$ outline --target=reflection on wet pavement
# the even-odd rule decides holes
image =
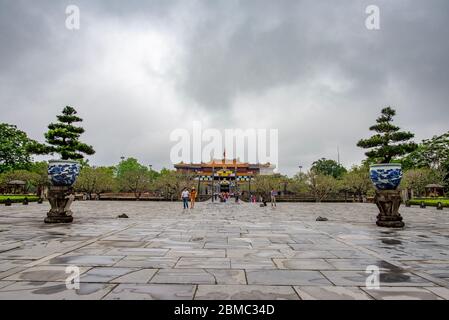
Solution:
[[[0,207],[0,299],[272,299],[449,299],[449,227],[449,215],[445,212],[428,211],[416,208],[401,208],[407,227],[402,230],[381,229],[375,226],[377,210],[373,204],[316,204],[308,203],[288,204],[280,203],[275,209],[249,204],[200,203],[194,210],[183,211],[180,203],[146,202],[74,202],[75,222],[70,225],[45,225],[43,221],[49,206],[34,204],[27,206]],[[78,266],[80,273],[80,288],[75,290],[66,289],[67,266]],[[379,267],[380,290],[367,290],[366,284],[368,266]],[[327,216],[328,222],[315,222],[317,216]],[[125,220],[115,218],[125,212],[130,218]]]

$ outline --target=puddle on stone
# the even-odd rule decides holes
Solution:
[[[402,244],[402,241],[394,239],[381,239],[382,243],[389,245],[397,245]]]
[[[58,285],[54,285],[41,288],[37,289],[33,291],[33,294],[44,295],[49,295],[56,294],[64,292],[68,290],[65,284],[56,284]],[[104,288],[104,285],[100,284],[93,284],[81,283],[80,285],[80,289],[77,289],[76,292],[79,295],[89,295],[94,293]],[[46,283],[40,283],[40,285],[44,284]]]
[[[48,295],[55,294],[63,292],[67,290],[67,288],[65,284],[59,284],[57,285],[40,288],[36,290],[33,291],[34,294],[43,294]]]
[[[64,280],[67,276],[67,275],[64,270],[42,270],[38,271],[32,271],[24,272],[19,275],[22,280],[28,280],[35,281],[39,280],[52,281],[57,281]]]
[[[380,276],[380,280],[381,282],[392,283],[408,282],[410,280],[410,276],[400,272],[390,272],[386,273],[381,273]]]
[[[386,261],[382,260],[383,261],[378,261],[376,265],[380,267],[379,268],[387,269],[391,271],[398,272],[402,272],[400,271],[404,270]]]

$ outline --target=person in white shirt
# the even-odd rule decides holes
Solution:
[[[186,187],[183,191],[182,190],[181,196],[183,203],[183,207],[184,209],[188,209],[189,208],[188,203],[189,201],[190,193]]]
[[[273,188],[273,191],[272,189],[270,193],[271,199],[271,206],[274,207],[272,206],[276,207],[276,202],[277,190],[276,192]]]

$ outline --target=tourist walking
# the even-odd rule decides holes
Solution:
[[[277,190],[276,192],[273,188],[270,193],[271,201],[271,205],[272,207],[276,207],[276,202]]]
[[[183,207],[184,209],[188,209],[189,193],[188,189],[186,188],[184,188],[181,194],[181,196],[183,203]]]
[[[196,197],[197,197],[197,192],[195,188],[196,187],[192,187],[190,194],[190,201],[191,207],[189,208],[194,209]]]

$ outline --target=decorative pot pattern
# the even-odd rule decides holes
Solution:
[[[370,177],[375,187],[379,190],[396,190],[399,186],[401,182],[403,174],[401,164],[379,164],[370,166]]]
[[[75,161],[65,160],[59,160],[55,161],[49,161],[48,174],[49,178],[54,186],[72,186],[75,182],[80,172],[80,167],[79,163]]]

